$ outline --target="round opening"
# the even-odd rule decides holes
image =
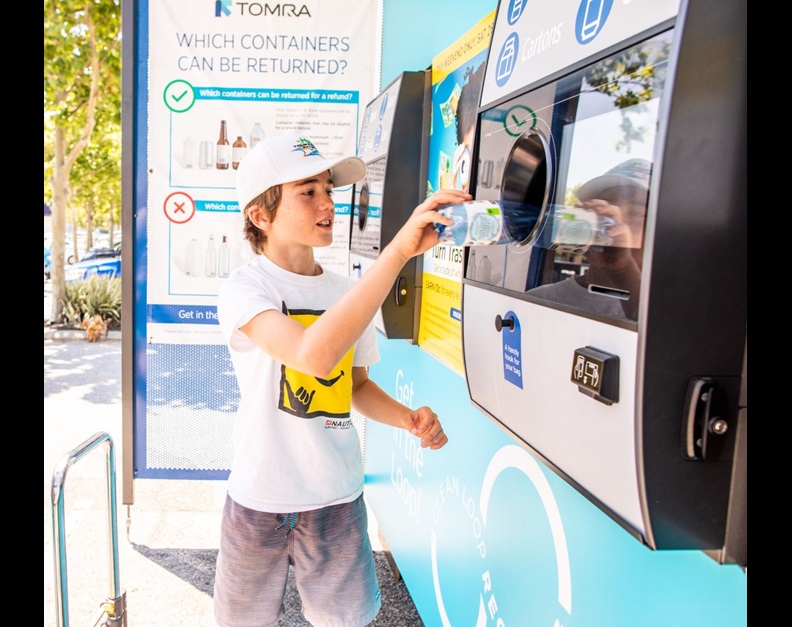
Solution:
[[[470,151],[467,147],[465,147],[460,157],[458,170],[459,176],[459,182],[464,190],[469,183],[472,164],[472,159]]]
[[[512,146],[505,165],[501,185],[501,199],[506,233],[512,241],[521,246],[528,244],[536,237],[546,209],[550,191],[551,169],[548,142],[538,131],[532,130],[520,136]]]
[[[367,221],[369,205],[369,190],[368,183],[364,181],[361,187],[358,199],[358,226],[361,231],[365,229]]]

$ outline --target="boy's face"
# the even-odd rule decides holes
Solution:
[[[601,198],[611,204],[619,207],[619,215],[615,217],[617,222],[622,222],[629,227],[631,239],[629,248],[641,249],[643,245],[644,224],[646,215],[646,208],[648,195],[646,191],[634,186],[625,185],[613,187],[600,194]]]
[[[314,247],[322,247],[331,245],[333,240],[333,229],[335,205],[332,196],[333,184],[328,170],[310,178],[282,185],[282,198],[275,218],[269,226],[267,236],[270,244],[286,244],[291,243]]]

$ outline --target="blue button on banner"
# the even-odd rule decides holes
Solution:
[[[213,306],[185,305],[148,305],[148,318],[147,322],[152,323],[179,324],[177,323],[198,324],[218,324],[217,308]]]

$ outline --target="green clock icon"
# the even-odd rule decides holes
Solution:
[[[533,129],[536,125],[537,119],[536,115],[532,109],[524,105],[519,104],[513,106],[507,111],[503,121],[504,128],[509,135],[517,137],[529,130]]]

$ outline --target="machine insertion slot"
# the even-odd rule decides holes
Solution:
[[[629,300],[630,296],[630,292],[627,290],[602,286],[593,284],[588,285],[588,291],[591,293],[607,296],[624,300]]]

